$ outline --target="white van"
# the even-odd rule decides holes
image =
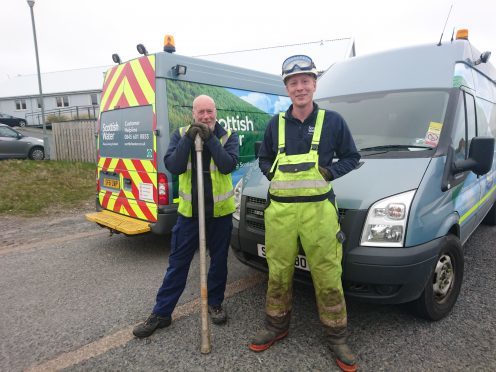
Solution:
[[[435,320],[446,316],[455,304],[462,284],[464,265],[463,245],[481,222],[496,225],[496,167],[494,145],[496,130],[496,70],[488,61],[490,52],[480,53],[461,32],[456,40],[439,45],[435,44],[404,48],[349,59],[335,64],[319,78],[315,98],[319,107],[339,112],[347,122],[362,157],[357,169],[332,182],[339,208],[341,226],[347,238],[343,246],[343,284],[346,296],[378,303],[412,303],[422,316]],[[237,185],[239,209],[235,215],[232,245],[235,254],[242,262],[262,270],[267,270],[264,254],[264,210],[269,183],[255,163]],[[296,277],[309,281],[308,264],[301,249],[296,262]]]

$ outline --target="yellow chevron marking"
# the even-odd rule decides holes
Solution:
[[[112,92],[113,88],[115,85],[117,80],[121,74],[126,64],[122,64],[118,66],[113,76],[111,81],[108,85],[106,90],[103,93],[101,98],[100,109],[102,110],[105,106],[109,98],[110,92]],[[110,75],[107,73],[106,78]]]
[[[114,171],[116,167],[119,160],[118,158],[112,158],[112,159],[109,165],[108,170]]]
[[[146,76],[138,60],[133,60],[130,64],[142,91],[148,103],[152,104],[153,112],[155,112],[155,93]],[[154,66],[154,61],[150,58],[150,63]]]
[[[124,77],[120,85],[117,87],[116,92],[110,103],[109,108],[111,110],[115,107],[120,98],[124,91],[125,87],[125,85],[128,85],[128,82],[126,77]]]
[[[125,80],[125,83],[123,87],[123,93],[127,100],[130,107],[133,106],[138,106],[139,104],[135,96],[134,92],[131,87],[128,81],[127,76],[123,81],[123,84]]]

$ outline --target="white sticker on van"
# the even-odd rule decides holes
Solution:
[[[443,124],[438,122],[430,122],[428,130],[425,137],[425,144],[432,146],[437,146]]]
[[[139,199],[145,201],[154,201],[153,196],[153,184],[147,183],[140,183],[139,186]]]

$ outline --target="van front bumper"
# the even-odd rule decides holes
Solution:
[[[343,286],[346,296],[375,303],[394,304],[409,302],[415,300],[420,296],[435,265],[443,238],[439,238],[418,246],[405,248],[383,248],[356,246],[349,249],[350,244],[345,244],[343,259]],[[257,243],[263,243],[263,235],[248,231],[240,227],[239,221],[233,220],[233,229],[231,241],[231,245],[233,252],[240,261],[259,270],[268,271],[266,260],[258,255]],[[295,269],[295,280],[311,284],[311,275],[306,271]]]
[[[383,303],[403,303],[415,300],[422,294],[436,262],[443,237],[417,246],[405,248],[384,248],[359,246],[351,249],[345,253],[343,261],[343,286],[347,296],[372,302]]]

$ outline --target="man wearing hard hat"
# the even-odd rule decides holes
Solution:
[[[313,101],[318,74],[312,59],[304,55],[296,55],[284,60],[282,67],[282,77],[292,104],[286,112],[274,116],[269,122],[259,154],[259,167],[270,181],[269,194],[270,203],[265,212],[265,235],[266,255],[269,268],[269,277],[265,308],[266,314],[265,328],[257,333],[249,346],[252,351],[265,351],[275,342],[287,336],[292,308],[292,286],[295,260],[298,254],[298,240],[302,245],[311,271],[320,319],[325,328],[331,350],[335,354],[337,364],[342,370],[356,371],[355,356],[347,344],[347,315],[341,280],[341,268],[343,234],[340,229],[336,204],[331,181],[353,170],[357,165],[360,157],[346,122],[338,113],[320,109]],[[339,160],[333,163],[334,155]]]

